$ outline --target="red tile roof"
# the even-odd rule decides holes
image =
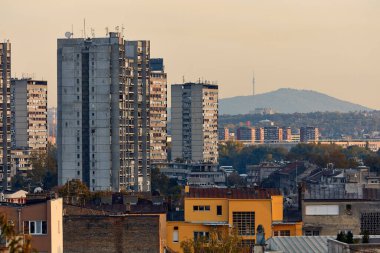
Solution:
[[[186,197],[189,198],[217,198],[240,199],[269,199],[275,195],[282,195],[278,189],[266,189],[244,188],[190,188],[190,190]]]

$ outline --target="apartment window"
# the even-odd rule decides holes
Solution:
[[[80,171],[78,169],[77,173],[78,177],[80,175]]]
[[[281,230],[279,231],[274,231],[274,236],[290,236],[290,230]]]
[[[47,234],[47,222],[45,221],[24,221],[24,234],[39,235],[43,235]]]
[[[253,239],[248,239],[244,240],[245,239],[241,240],[240,245],[244,248],[253,248],[255,244],[255,240]]]
[[[173,234],[173,242],[179,242],[179,232],[178,227],[174,227]]]
[[[209,232],[199,231],[194,231],[194,241],[198,240],[202,238],[207,241],[209,238]]]
[[[320,234],[319,230],[305,230],[305,236],[319,236]]]
[[[208,205],[195,205],[197,206],[193,206],[193,211],[210,211],[210,206]]]
[[[255,212],[233,212],[233,225],[237,230],[239,235],[255,235]]]
[[[222,207],[223,206],[219,205],[217,207],[217,215],[220,215],[218,216],[222,215]]]

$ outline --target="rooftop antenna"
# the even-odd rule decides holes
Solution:
[[[254,73],[253,71],[253,76],[252,83],[253,87],[252,85],[253,90],[251,91],[253,92],[252,95],[253,96],[255,96],[255,80]]]
[[[73,32],[73,25],[72,23],[71,30],[71,35],[73,38],[74,33]]]
[[[84,18],[84,31],[83,29],[84,33],[84,38],[87,37],[86,32],[86,21]]]
[[[72,34],[71,32],[66,32],[65,35],[66,38],[69,39],[71,38]]]
[[[91,29],[91,35],[94,39],[95,35],[95,31],[92,27]]]
[[[185,83],[185,76],[183,74],[182,78],[182,82]]]
[[[123,24],[122,25],[121,32],[122,30],[121,34],[123,38],[124,36],[124,32],[125,28]]]
[[[108,36],[109,32],[109,31],[108,27],[105,27],[106,32],[106,36]]]

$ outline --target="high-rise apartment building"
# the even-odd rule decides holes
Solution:
[[[163,58],[152,58],[150,61],[150,106],[149,110],[150,114],[150,160],[151,164],[163,163],[167,162],[167,93],[167,75],[164,70]]]
[[[47,81],[33,80],[29,78],[24,78],[22,79],[11,79],[11,134],[12,146],[11,157],[12,173],[25,173],[33,168],[30,159],[31,152],[47,152],[47,140],[48,136],[47,129]]]
[[[307,126],[305,127],[301,127],[300,130],[300,142],[318,142],[319,140],[319,130],[317,127]]]
[[[131,169],[133,173],[126,176],[135,180],[134,184],[130,183],[135,191],[150,191],[150,121],[149,117],[150,113],[150,71],[149,67],[150,61],[150,41],[138,40],[140,41],[126,41],[126,55],[128,64],[132,71],[131,87],[130,91],[132,96],[128,102],[128,107],[131,114],[130,123],[133,123],[127,130],[127,134],[133,141],[133,152],[129,155],[134,157],[131,160]]]
[[[172,106],[172,160],[179,159],[186,161],[206,163],[217,163],[218,159],[218,86],[204,83],[187,83],[183,84],[176,84],[171,86]]]
[[[12,147],[16,149],[22,148],[22,149],[46,151],[47,147],[47,81],[34,80],[30,79],[12,79],[11,84],[11,107],[12,117],[11,121],[12,137]]]
[[[63,184],[72,179],[78,179],[84,182],[92,191],[103,190],[149,191],[150,179],[147,171],[139,168],[148,168],[147,162],[143,161],[142,157],[149,157],[149,152],[144,151],[149,148],[149,123],[145,120],[149,111],[149,100],[146,99],[149,92],[149,42],[127,42],[117,33],[110,33],[108,38],[71,38],[58,40],[58,116],[57,133],[59,184]]]
[[[10,184],[10,176],[11,146],[11,118],[10,97],[11,75],[11,45],[8,41],[4,43],[0,43],[0,106],[1,104],[0,113],[1,118],[0,123],[0,168],[1,176],[0,178],[2,182],[1,186],[3,190],[9,188]]]

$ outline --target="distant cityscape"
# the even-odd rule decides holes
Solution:
[[[0,233],[0,252],[14,252],[14,244],[41,252],[288,252],[379,252],[380,217],[380,126],[374,125],[369,135],[358,128],[352,136],[327,131],[321,116],[312,124],[292,121],[302,116],[277,114],[273,108],[252,108],[250,113],[242,115],[219,115],[219,85],[210,81],[187,82],[171,84],[170,120],[168,116],[168,74],[165,68],[165,57],[153,58],[154,44],[147,40],[127,40],[116,30],[105,37],[74,38],[71,32],[57,40],[57,108],[48,108],[48,82],[31,78],[13,78],[11,70],[12,62],[11,42],[0,43],[1,101],[0,178],[1,182],[0,205],[1,228],[13,232]],[[218,251],[206,251],[213,243],[219,246]],[[366,112],[358,112],[362,118]]]

